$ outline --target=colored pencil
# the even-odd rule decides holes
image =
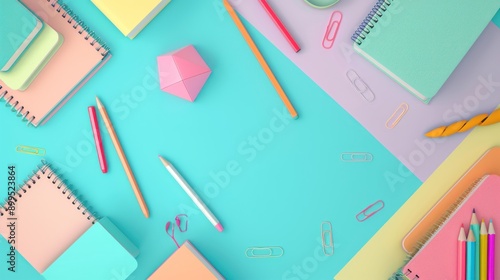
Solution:
[[[476,214],[475,207],[472,212],[471,220],[470,225],[471,229],[473,232],[476,243],[475,250],[476,248],[475,257],[475,270],[474,268],[475,274],[476,274],[475,279],[479,279],[480,269],[480,264],[479,260],[480,256],[480,244],[479,246],[480,238],[480,227]]]
[[[103,146],[99,125],[95,108],[94,106],[89,106],[88,109],[90,120],[94,138],[95,146],[96,144],[96,149],[100,166],[103,173],[107,173],[107,164]]]
[[[484,218],[481,223],[480,232],[480,280],[487,280],[487,264],[488,240],[488,233],[484,220]]]
[[[230,4],[227,0],[223,0],[223,4],[247,43],[263,69],[266,74],[270,80],[278,94],[282,100],[288,110],[290,114],[294,119],[298,118],[298,114],[293,106],[279,83],[262,55],[251,37],[241,21],[234,10]]]
[[[490,219],[489,227],[488,232],[488,276],[487,280],[495,280],[495,231],[494,229],[492,220]]]
[[[149,218],[149,211],[143,197],[133,173],[118,138],[107,112],[100,100],[96,97],[97,106],[105,124],[118,155],[132,188],[138,202],[143,213],[146,218]]]
[[[196,205],[219,232],[223,232],[223,228],[221,224],[214,215],[191,187],[182,176],[170,162],[163,158],[164,157],[159,156],[160,160],[168,171],[174,178],[177,182],[193,201]]]
[[[274,22],[275,24],[286,39],[290,45],[296,53],[300,51],[300,47],[294,39],[280,19],[266,0],[259,0],[259,1],[265,10]]]
[[[458,243],[457,274],[457,280],[466,280],[466,261],[467,257],[466,252],[467,241],[465,231],[463,226],[462,224],[460,231],[458,239]]]
[[[476,242],[473,231],[474,230],[470,229],[468,234],[467,241],[467,259],[466,276],[467,274],[466,280],[476,280],[475,265],[476,261],[476,255],[475,257],[476,251]]]

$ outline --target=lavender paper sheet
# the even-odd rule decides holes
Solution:
[[[437,95],[428,105],[424,104],[355,52],[352,46],[351,36],[374,5],[376,1],[341,1],[333,7],[323,10],[312,8],[301,0],[290,1],[270,0],[271,5],[303,49],[299,53],[295,53],[257,1],[231,0],[233,7],[339,104],[356,119],[410,170],[421,180],[425,181],[432,173],[460,143],[465,137],[466,133],[436,140],[427,139],[423,134],[433,128],[480,113],[491,112],[500,102],[500,29],[490,23]],[[343,16],[337,36],[332,49],[323,49],[322,43],[332,11],[341,11]],[[376,96],[372,103],[365,100],[350,82],[346,74],[350,70],[354,70]],[[404,102],[408,105],[408,110],[397,125],[391,129],[386,128],[387,121]],[[395,2],[389,14],[381,19],[379,24],[391,24],[392,14],[398,14],[404,9]],[[286,83],[282,82],[283,86],[286,92]],[[300,109],[300,103],[295,105]]]

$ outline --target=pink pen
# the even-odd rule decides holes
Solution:
[[[107,165],[103,147],[98,121],[95,108],[94,106],[89,106],[88,109],[91,124],[93,132],[96,149],[101,169],[103,173],[107,173]]]

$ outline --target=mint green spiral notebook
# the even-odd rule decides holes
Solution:
[[[355,50],[418,98],[427,103],[435,96],[499,9],[500,5],[500,0],[379,0],[353,36]]]

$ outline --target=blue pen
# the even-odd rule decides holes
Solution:
[[[476,240],[472,229],[470,229],[468,234],[467,241],[467,255],[466,276],[466,280],[476,280],[476,274],[475,270],[476,262]]]

